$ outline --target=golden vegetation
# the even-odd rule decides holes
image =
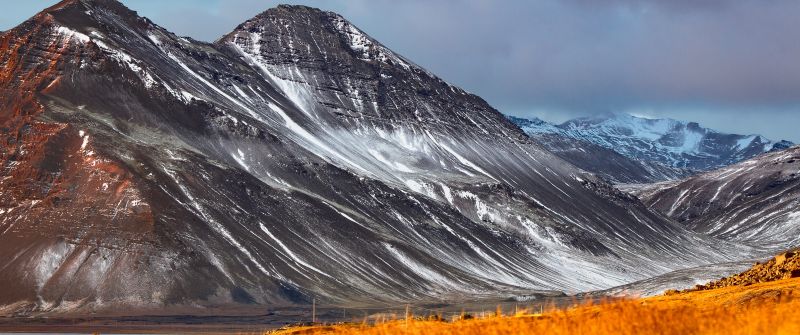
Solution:
[[[538,315],[524,312],[508,316],[497,316],[448,322],[423,320],[411,318],[374,324],[368,323],[295,328],[274,332],[280,335],[323,334],[340,335],[390,335],[503,334],[800,334],[800,298],[800,279],[786,279],[777,281],[744,286],[734,286],[711,290],[679,293],[643,299],[610,301],[597,304],[586,304],[562,310],[550,310]]]

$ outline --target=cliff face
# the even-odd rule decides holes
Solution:
[[[509,295],[532,290],[582,290],[606,287],[689,265],[723,259],[736,247],[688,231],[536,145],[483,100],[445,82],[379,44],[338,15],[306,7],[282,6],[262,13],[212,45],[177,37],[112,0],[66,0],[1,36],[0,120],[2,128],[0,199],[0,303],[7,310],[72,310],[91,307],[238,304],[294,304],[317,300],[344,304],[436,300]]]

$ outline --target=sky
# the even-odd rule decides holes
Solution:
[[[450,82],[482,97],[503,113],[525,117],[536,117],[558,123],[577,117],[619,112],[654,118],[668,117],[695,122],[721,131],[748,134],[762,134],[772,139],[787,139],[800,144],[800,44],[800,1],[788,0],[406,0],[317,0],[295,1],[239,0],[122,0],[127,6],[177,34],[211,42],[247,19],[280,3],[302,4],[338,12],[383,44]],[[56,1],[38,0],[14,1],[9,1],[0,12],[0,30],[9,29]]]

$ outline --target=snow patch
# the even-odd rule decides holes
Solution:
[[[282,242],[274,235],[268,229],[263,223],[259,222],[259,225],[262,231],[266,233],[283,251],[287,255],[295,262],[300,265],[310,269],[314,271],[327,277],[331,277],[331,276],[306,262],[299,257],[293,252]]]
[[[89,135],[85,133],[85,132],[81,130],[79,133],[82,138],[83,138],[82,143],[80,147],[80,151],[85,151],[87,146],[88,146],[89,140]]]
[[[232,153],[231,156],[239,165],[249,172],[250,171],[250,167],[245,163],[246,158],[244,153],[241,149],[237,149],[237,153],[235,154]]]
[[[258,120],[262,120],[261,119],[258,114],[238,100],[226,93],[215,85],[211,83],[200,75],[187,66],[187,65],[174,55],[171,53],[167,53],[168,57],[178,64],[178,65],[188,73],[213,90],[246,111],[252,116]]]
[[[84,34],[63,26],[58,26],[56,29],[57,33],[68,38],[76,39],[77,40],[82,43],[86,43],[90,41],[90,37]]]
[[[756,137],[756,136],[752,135],[747,137],[737,140],[737,143],[735,147],[740,150],[746,149],[746,148],[752,144]],[[765,145],[765,151],[769,150],[766,147],[770,143],[766,144]]]
[[[139,64],[139,61],[127,54],[111,47],[105,43],[99,40],[92,41],[119,63],[125,65],[140,77],[144,84],[148,88],[152,88],[157,82],[154,77]]]
[[[401,172],[410,173],[415,172],[407,166],[401,163],[397,162],[390,161],[384,157],[382,153],[376,150],[372,149],[368,149],[368,153],[376,159],[385,165],[394,170]]]
[[[450,287],[454,288],[459,286],[448,278],[423,264],[408,256],[393,246],[387,243],[382,243],[385,249],[391,253],[399,262],[407,267],[413,273],[432,283],[436,284],[443,287]]]
[[[496,222],[500,221],[500,217],[484,202],[476,195],[468,191],[457,191],[456,194],[459,197],[463,199],[473,200],[476,212],[477,217],[481,220],[488,220],[491,222]]]

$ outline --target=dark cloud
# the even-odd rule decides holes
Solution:
[[[677,12],[693,12],[705,10],[716,10],[723,9],[743,1],[717,0],[562,0],[569,3],[597,8],[602,7],[628,7],[629,9],[644,10],[655,7],[662,10],[669,10]],[[759,0],[748,0],[754,2]]]
[[[800,1],[780,0],[763,1],[683,0],[545,0],[534,1],[446,0],[439,1],[341,0],[318,1],[310,0],[301,3],[341,13],[375,38],[447,80],[483,97],[503,112],[524,116],[538,116],[557,121],[576,116],[613,111],[631,112],[657,117],[670,116],[693,120],[727,131],[764,134],[774,138],[787,138],[800,143],[800,135],[794,129],[800,119]],[[208,41],[216,39],[249,17],[276,5],[276,1],[242,0],[124,0],[126,4],[175,32]]]

